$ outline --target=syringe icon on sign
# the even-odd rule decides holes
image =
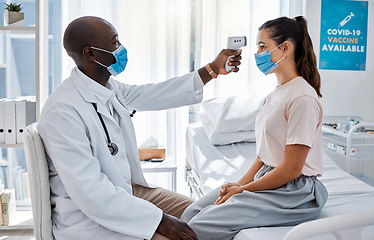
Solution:
[[[354,15],[351,11],[351,14],[346,17],[346,18],[341,21],[338,27],[339,28],[344,26],[347,22],[351,20],[352,17],[354,17]]]

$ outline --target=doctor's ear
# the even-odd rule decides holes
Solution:
[[[82,53],[85,59],[92,61],[95,59],[95,55],[92,50],[89,46],[85,46],[82,51]]]

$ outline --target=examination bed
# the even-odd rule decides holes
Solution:
[[[186,178],[191,190],[192,197],[199,198],[211,190],[222,185],[226,182],[238,181],[250,167],[256,156],[256,148],[254,142],[243,142],[217,146],[212,144],[209,140],[201,123],[195,123],[188,126],[186,134]],[[370,211],[374,216],[374,187],[367,184],[348,174],[342,170],[324,153],[323,157],[324,163],[324,172],[323,176],[319,178],[326,187],[329,194],[328,200],[321,213],[319,219],[337,216],[359,212],[366,212]],[[266,227],[241,230],[233,240],[266,240],[270,239],[275,240],[281,240],[294,227]],[[374,222],[371,222],[368,227],[365,227],[361,235],[365,235],[362,239],[374,239]],[[337,239],[328,234],[325,234],[313,239]],[[337,220],[330,218],[334,221],[328,221],[322,224],[326,227],[334,226]]]

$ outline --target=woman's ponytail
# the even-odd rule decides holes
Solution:
[[[318,97],[322,97],[320,90],[321,82],[319,72],[318,72],[316,56],[313,49],[313,45],[307,29],[307,22],[303,16],[299,16],[294,19],[300,24],[302,32],[301,47],[296,55],[296,63],[297,69],[299,73],[303,78],[307,80],[310,85],[316,90]]]
[[[297,68],[298,72],[315,90],[318,96],[322,97],[320,90],[321,82],[319,73],[317,67],[317,62],[315,54],[313,49],[313,45],[307,29],[307,23],[306,19],[302,16],[298,16],[297,18],[291,19],[287,17],[282,17],[272,20],[268,21],[261,26],[258,30],[267,29],[271,29],[270,37],[276,42],[277,46],[287,40],[292,41],[295,45],[295,61]]]

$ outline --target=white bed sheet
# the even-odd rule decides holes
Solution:
[[[201,124],[197,123],[188,126],[186,136],[186,142],[187,168],[194,169],[200,179],[200,181],[207,192],[221,185],[225,182],[238,181],[248,169],[256,156],[255,143],[238,143],[221,146],[215,146],[210,143]],[[323,157],[324,161],[324,172],[323,176],[319,178],[326,187],[329,194],[328,200],[321,213],[320,218],[333,216],[374,209],[374,188],[350,175],[341,169],[324,153]],[[235,240],[259,240],[264,239],[281,240],[284,236],[292,227],[275,227],[271,228],[255,228],[242,230],[235,238]],[[328,235],[325,239],[331,239]]]

